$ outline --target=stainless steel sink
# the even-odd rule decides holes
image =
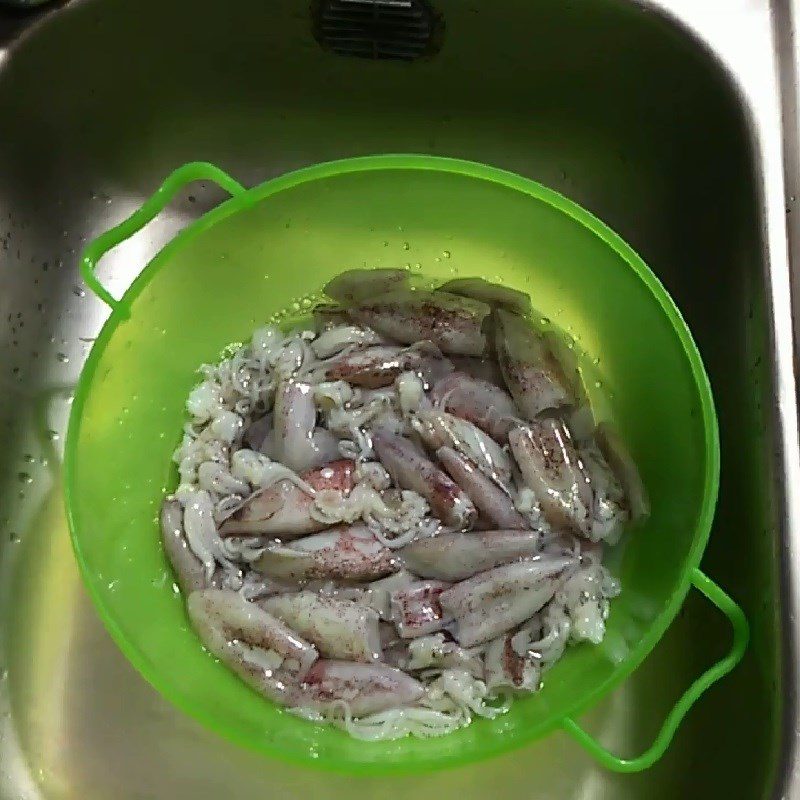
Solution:
[[[561,799],[800,798],[794,746],[799,726],[794,630],[800,575],[797,526],[800,482],[785,211],[784,164],[780,103],[793,88],[789,7],[761,0],[618,0],[434,0],[446,24],[439,54],[412,62],[372,61],[325,53],[314,40],[306,2],[247,0],[226,4],[211,0],[91,0],[68,3],[28,27],[0,10],[0,28],[15,40],[0,49],[0,676],[0,798],[118,798],[300,797],[337,798],[400,797]],[[132,670],[106,634],[81,586],[69,545],[61,498],[61,447],[72,387],[107,309],[81,286],[76,263],[81,244],[129,214],[173,167],[196,158],[213,161],[247,184],[320,160],[386,151],[415,151],[462,157],[505,167],[551,185],[598,214],[634,246],[668,286],[694,331],[715,388],[722,434],[723,477],[715,529],[702,567],[743,605],[753,626],[752,644],[744,664],[704,696],[682,725],[667,756],[650,771],[630,777],[606,773],[562,734],[481,765],[418,777],[355,780],[269,762],[220,740],[171,707]],[[632,756],[647,747],[679,693],[727,648],[729,629],[700,597],[691,596],[669,633],[631,680],[589,713],[583,721],[610,749]],[[213,189],[198,184],[152,225],[109,256],[101,267],[106,284],[119,293],[172,233],[221,199]]]

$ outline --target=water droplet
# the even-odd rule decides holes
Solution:
[[[24,460],[28,463],[33,463],[35,462],[35,458],[31,454],[27,453],[24,456]]]
[[[404,242],[403,245],[403,250],[409,251],[408,250],[410,249],[410,245],[409,242]]]
[[[66,363],[65,364],[69,362],[69,358],[65,353],[61,352],[59,352],[56,356],[57,360],[62,363]]]
[[[540,321],[540,324],[545,325],[549,325],[550,323],[550,319],[546,317],[542,316],[539,321]]]
[[[599,357],[597,357],[593,359],[592,364],[595,366],[599,366],[601,362]]]
[[[451,257],[451,252],[448,250],[444,250],[442,254],[443,258],[448,259]]]
[[[19,482],[27,484],[32,484],[33,480],[32,476],[26,472],[19,472],[17,476]]]
[[[602,384],[600,381],[595,381],[595,385],[594,383],[595,388],[601,388]]]
[[[388,240],[386,240],[383,242],[383,246],[385,247],[388,247],[390,243]]]
[[[9,534],[9,541],[12,543],[17,543],[21,540],[20,539],[19,535],[14,531],[10,531]]]
[[[85,290],[81,287],[79,285],[75,285],[74,287],[73,285],[72,291],[74,295],[81,298],[85,296]]]
[[[58,432],[52,429],[48,429],[46,432],[46,436],[52,441],[57,441],[60,437]]]

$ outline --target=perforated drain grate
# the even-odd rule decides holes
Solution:
[[[412,60],[437,52],[440,46],[444,20],[423,0],[320,0],[312,6],[315,39],[325,48],[338,54],[373,59],[387,59]]]

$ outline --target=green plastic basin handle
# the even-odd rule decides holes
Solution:
[[[113,297],[97,278],[95,272],[99,260],[109,251],[134,234],[155,218],[171,201],[180,190],[190,183],[201,180],[214,182],[233,196],[244,193],[247,189],[219,168],[207,162],[190,162],[173,171],[147,200],[125,220],[97,237],[84,248],[80,262],[81,273],[88,287],[114,311],[128,311],[123,302]]]
[[[695,568],[691,574],[691,584],[726,615],[733,629],[733,640],[728,654],[695,680],[672,708],[650,748],[638,757],[626,759],[609,752],[569,717],[562,720],[562,727],[568,733],[605,767],[610,770],[623,773],[639,772],[649,768],[662,757],[669,746],[679,725],[692,706],[710,686],[733,670],[743,657],[749,638],[749,627],[743,611],[723,590],[699,569]]]

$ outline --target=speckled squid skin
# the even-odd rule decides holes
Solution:
[[[489,434],[500,442],[506,441],[510,429],[515,423],[518,413],[511,396],[503,389],[492,383],[482,379],[473,377],[461,372],[455,372],[436,383],[432,392],[433,403],[444,410],[472,423]]]
[[[436,452],[439,462],[470,498],[479,511],[482,520],[492,527],[523,530],[529,527],[523,516],[517,511],[509,494],[468,460],[451,448],[441,447]]]
[[[383,295],[370,302],[364,302],[349,309],[348,313],[352,319],[366,324],[383,335],[401,343],[410,344],[424,340],[431,341],[446,354],[472,356],[481,356],[487,351],[488,342],[482,326],[490,313],[490,306],[479,301],[443,292],[399,291]]]
[[[320,531],[328,526],[311,515],[315,497],[290,480],[284,479],[255,493],[245,500],[225,521],[220,527],[220,536],[267,535],[282,538],[300,536]],[[355,463],[348,459],[339,459],[323,466],[302,473],[300,477],[314,490],[334,489],[347,496],[355,484]]]
[[[400,550],[400,555],[409,570],[423,577],[452,581],[459,581],[501,565],[534,556],[541,549],[541,533],[534,531],[514,530],[456,532],[442,533],[435,537],[417,540]]]
[[[448,526],[460,528],[471,526],[478,514],[472,502],[456,483],[434,464],[417,450],[410,441],[399,436],[379,431],[374,437],[374,446],[380,460],[390,474],[400,486],[417,492],[429,502],[434,513]]]
[[[571,406],[575,402],[568,379],[562,366],[543,337],[533,329],[527,320],[499,308],[494,314],[495,330],[495,348],[500,366],[511,394],[522,416],[531,421],[536,419],[543,411]]]
[[[478,574],[457,584],[440,595],[440,602],[443,609],[454,617],[456,622],[454,633],[456,639],[463,647],[471,647],[491,639],[529,619],[551,599],[570,569],[577,565],[577,559],[569,557],[538,556],[534,558],[498,567]]]
[[[382,545],[364,524],[338,526],[317,534],[293,541],[290,547],[268,548],[254,564],[255,569],[272,578],[279,580],[307,581],[320,579],[365,581],[377,579],[398,571],[402,567],[394,551]]]

